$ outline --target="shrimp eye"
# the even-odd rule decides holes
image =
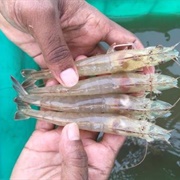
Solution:
[[[163,46],[162,45],[158,45],[155,47],[161,50],[163,49]]]
[[[145,129],[144,125],[142,128],[142,131],[146,130]]]
[[[152,54],[153,52],[153,50],[151,50],[147,53]]]

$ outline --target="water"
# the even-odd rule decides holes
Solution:
[[[174,128],[170,142],[171,140],[171,146],[164,142],[156,142],[149,144],[148,148],[148,152],[146,157],[144,161],[138,166],[128,170],[116,172],[112,173],[111,179],[115,179],[115,180],[119,179],[134,180],[150,180],[154,179],[163,180],[176,180],[180,179],[180,114],[179,110],[180,106],[180,101],[173,109],[172,114],[170,117],[162,119],[157,119],[157,124],[162,127],[170,130]],[[143,43],[145,47],[148,46],[152,46],[160,44],[164,46],[172,46],[180,41],[180,29],[177,28],[177,22],[173,21],[172,23],[173,17],[169,26],[167,21],[167,25],[164,29],[163,26],[159,28],[160,24],[151,24],[145,29],[141,29],[139,25],[136,29],[136,24],[132,22],[130,28]],[[180,67],[175,62],[171,61],[171,62],[161,65],[157,68],[164,74],[169,75],[175,77],[180,77]],[[167,90],[162,93],[158,98],[159,99],[168,102],[172,104],[180,97],[180,89],[170,89],[172,90]],[[124,154],[130,150],[130,146],[126,145],[124,150],[120,151],[117,160],[119,160]],[[176,49],[180,52],[180,44]],[[176,27],[174,29],[173,22]],[[155,20],[160,22],[161,17],[159,20]],[[118,163],[116,166],[118,170]],[[143,21],[146,22],[146,19]],[[140,157],[136,157],[137,159]]]

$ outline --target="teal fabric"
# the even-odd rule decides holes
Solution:
[[[4,180],[8,179],[15,162],[21,150],[31,133],[34,128],[35,121],[31,119],[32,120],[26,121],[21,121],[15,122],[13,118],[16,110],[16,106],[13,100],[15,98],[16,94],[15,90],[13,89],[10,77],[11,75],[21,81],[22,77],[20,71],[25,68],[37,68],[37,66],[32,59],[23,52],[5,37],[0,30],[0,180]]]
[[[88,3],[92,4],[97,8],[103,13],[109,17],[113,19],[124,17],[122,18],[135,18],[141,16],[147,15],[148,14],[161,15],[165,14],[164,15],[180,14],[180,10],[179,12],[180,6],[180,1],[164,0],[127,0],[87,0]]]
[[[88,3],[92,4],[99,10],[104,14],[114,21],[120,24],[127,29],[131,30],[132,32],[137,31],[151,30],[158,26],[163,27],[164,31],[167,31],[171,29],[178,28],[179,28],[180,8],[180,1],[164,0],[87,0]]]

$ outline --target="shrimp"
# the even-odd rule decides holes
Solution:
[[[144,97],[136,97],[128,95],[122,94],[115,94],[95,95],[85,96],[67,97],[63,97],[55,96],[51,97],[47,96],[41,96],[34,94],[28,94],[24,88],[21,85],[15,78],[11,77],[13,82],[13,86],[20,96],[15,99],[15,102],[22,102],[35,105],[41,107],[51,110],[67,112],[75,112],[80,113],[78,112],[95,113],[116,113],[130,117],[134,117],[136,119],[142,120],[149,119],[147,120],[154,119],[158,117],[166,115],[166,117],[170,114],[169,110],[173,107],[171,104],[158,100],[154,101]]]
[[[28,92],[31,94],[36,94],[50,96],[67,96],[88,95],[106,94],[115,93],[136,93],[144,91],[145,92],[149,92],[160,93],[160,90],[164,90],[176,87],[178,82],[177,79],[166,75],[158,74],[149,74],[145,75],[137,73],[122,73],[120,74],[116,74],[94,77],[87,79],[79,81],[79,83],[73,87],[69,88],[61,86],[63,85],[58,85],[46,87],[34,88],[29,88]]]
[[[120,135],[138,137],[144,139],[148,142],[150,142],[156,140],[161,140],[165,141],[169,144],[169,139],[171,135],[170,131],[169,131],[158,126],[152,123],[145,121],[141,121],[133,119],[131,119],[127,117],[115,114],[114,115],[110,114],[102,114],[96,113],[98,114],[86,113],[71,113],[61,112],[49,111],[37,110],[31,109],[31,107],[27,105],[22,103],[18,103],[18,110],[15,115],[15,119],[17,120],[28,119],[31,117],[35,118],[39,118],[47,122],[52,123],[59,126],[64,126],[69,123],[76,122],[80,129],[85,130],[97,132],[101,132]]]
[[[177,60],[179,52],[174,48],[179,44],[176,44],[175,46],[169,47],[158,46],[154,47],[155,46],[144,48],[146,49],[127,49],[116,51],[110,52],[106,54],[90,57],[80,61],[75,62],[80,77],[83,76],[91,76],[104,74],[111,73],[126,72],[130,72],[138,70],[144,67],[155,66],[160,64],[161,63],[169,61],[173,59],[173,60]],[[27,79],[23,82],[23,86],[27,86],[33,82],[40,79],[45,79],[52,78],[53,76],[49,70],[43,70],[39,71],[33,70],[27,69],[29,70],[23,70],[22,75]],[[120,45],[117,45],[112,48],[114,49]],[[123,46],[127,46],[126,44]]]

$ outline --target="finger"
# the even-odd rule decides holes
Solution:
[[[44,121],[40,119],[38,120],[37,121],[35,129],[41,131],[49,131],[53,129],[54,129],[54,125],[50,123]]]
[[[80,55],[76,57],[75,60],[75,61],[79,61],[87,58],[88,57],[84,55]]]
[[[103,45],[99,44],[97,45],[96,45],[94,49],[89,53],[87,54],[90,58],[90,56],[94,56],[100,54],[105,54],[107,51],[104,47]],[[83,55],[78,55],[75,59],[75,61],[81,60],[87,58],[87,56]]]
[[[92,140],[90,141],[86,141],[84,142],[84,146],[88,155],[89,161],[88,159],[89,166],[96,167],[98,171],[98,169],[100,169],[105,173],[103,174],[105,178],[102,179],[107,179],[114,164],[114,161],[116,157],[119,150],[123,144],[125,139],[124,137],[117,135],[108,134],[104,134],[104,135],[101,141],[100,142],[96,142]],[[94,155],[97,154],[96,158],[94,158]]]
[[[50,35],[51,33],[53,37],[48,37],[47,39],[43,38],[46,37],[46,32],[40,32],[37,36],[38,39],[47,65],[57,80],[62,84],[69,87],[73,86],[78,82],[78,78],[77,71],[74,65],[73,59],[67,46],[66,43],[63,38],[63,35],[60,29],[61,29],[59,25],[54,25],[52,29],[54,28],[59,29],[59,33],[58,31],[54,29],[55,32],[54,33],[53,30],[48,30],[51,31],[53,31],[49,33]],[[50,42],[47,41],[52,41],[52,43]]]
[[[110,21],[109,24],[109,30],[105,36],[104,36],[103,40],[109,44],[110,45],[112,45],[114,43],[118,44],[122,44],[133,43],[137,49],[142,49],[143,47],[143,46],[139,39],[133,34],[129,31],[120,26],[114,22]]]
[[[61,179],[88,179],[88,164],[87,155],[85,151],[81,139],[80,141],[80,137],[79,130],[77,124],[73,123],[68,125],[67,125],[63,128],[62,132],[59,146],[59,150],[62,156],[62,162]]]
[[[37,19],[32,17],[32,16],[26,15],[26,19],[28,22],[28,28],[31,33],[39,44],[41,50],[47,64],[47,65],[57,80],[62,84],[69,87],[74,86],[78,81],[78,76],[76,68],[74,64],[74,61],[70,51],[64,39],[60,24],[59,23],[59,12],[56,5],[50,4],[46,1],[35,1],[37,2],[32,1],[34,2],[33,9],[33,17],[34,16],[38,17],[38,21]],[[38,8],[41,7],[40,9]]]
[[[116,156],[119,150],[122,146],[125,140],[125,137],[124,136],[109,134],[104,134],[104,135],[101,141],[101,144],[105,146],[107,150],[108,148],[111,152],[111,153],[107,151],[108,155],[109,153],[109,158],[110,158],[114,159]]]
[[[45,80],[46,86],[51,86],[58,85],[60,83],[55,79],[48,79],[46,82]]]
[[[104,134],[104,135],[100,143],[101,143],[102,147],[100,148],[104,150],[102,151],[101,155],[102,157],[104,162],[106,162],[106,166],[110,168],[107,170],[111,170],[114,164],[114,162],[119,151],[123,144],[125,140],[125,137],[117,135],[108,134]]]
[[[99,134],[100,133],[87,131],[85,130],[81,130],[80,133],[81,138],[82,136],[82,140],[83,142],[89,140],[97,140],[97,138]]]
[[[100,44],[96,45],[94,49],[88,54],[88,56],[92,56],[100,54],[104,54],[108,51]]]

